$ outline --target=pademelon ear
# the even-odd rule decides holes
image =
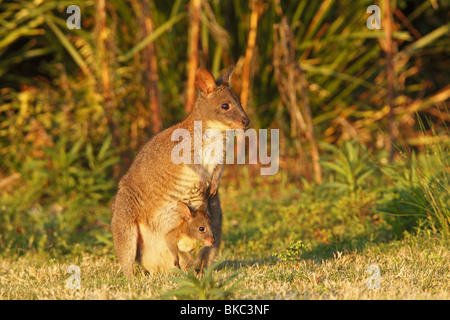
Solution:
[[[179,215],[185,220],[188,221],[192,218],[191,212],[189,208],[184,202],[180,201],[177,202],[177,207]]]
[[[224,75],[219,79],[218,79],[217,83],[220,84],[225,85],[229,87],[231,87],[231,80],[233,72],[235,68],[234,66],[230,66]]]
[[[206,97],[207,96],[211,93],[213,92],[216,87],[216,83],[214,78],[211,73],[206,70],[202,69],[198,69],[196,73],[196,85],[200,92],[202,96]]]

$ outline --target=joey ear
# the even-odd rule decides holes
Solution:
[[[206,70],[202,69],[198,69],[196,73],[196,85],[200,92],[204,97],[208,96],[211,92],[213,92],[216,87],[216,83],[214,78],[211,74],[211,73]]]
[[[231,87],[231,79],[233,72],[235,68],[234,66],[230,66],[226,72],[220,79],[221,84],[226,85],[230,87]]]
[[[177,206],[178,212],[183,219],[187,221],[189,221],[191,218],[191,212],[189,208],[184,202],[180,201],[178,201]]]

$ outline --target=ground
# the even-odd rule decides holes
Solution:
[[[230,186],[228,194],[221,196],[224,209],[224,239],[215,269],[209,276],[189,278],[189,274],[182,275],[173,271],[149,274],[136,267],[136,277],[128,281],[123,275],[113,252],[108,226],[95,231],[102,234],[103,243],[92,245],[85,243],[73,244],[72,251],[64,253],[48,250],[38,250],[20,251],[6,248],[0,263],[0,299],[178,299],[186,297],[196,299],[318,299],[450,299],[450,266],[449,239],[427,229],[414,232],[405,231],[399,236],[387,236],[388,232],[376,224],[375,229],[359,228],[360,218],[352,224],[348,222],[348,228],[338,227],[336,220],[329,227],[324,221],[321,231],[314,230],[301,214],[302,205],[295,204],[296,198],[291,195],[274,197],[260,202],[262,189],[245,192],[247,200],[236,203],[238,188]],[[74,280],[76,274],[67,270],[72,265],[79,267],[79,288]],[[342,240],[332,241],[323,235],[334,231],[334,238]],[[201,288],[183,292],[183,288],[193,288],[196,280]],[[310,212],[315,205],[309,204],[304,207]],[[322,218],[327,221],[332,218],[323,213]],[[341,236],[339,230],[352,237]],[[305,198],[301,203],[308,203]]]

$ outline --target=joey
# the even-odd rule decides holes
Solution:
[[[177,210],[180,217],[180,224],[166,235],[166,242],[169,249],[173,256],[174,266],[180,268],[179,256],[184,255],[188,267],[193,263],[188,252],[192,251],[199,241],[204,246],[212,246],[215,242],[209,217],[206,210],[207,210],[206,201],[198,210],[194,211],[181,201],[178,201],[177,206]]]

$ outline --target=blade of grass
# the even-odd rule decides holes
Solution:
[[[47,15],[44,15],[45,20],[46,24],[50,27],[57,37],[61,43],[81,69],[83,73],[87,76],[92,76],[91,71],[90,71],[88,66],[80,54],[73,45],[68,39],[59,29],[54,23],[52,20],[51,16]]]
[[[182,12],[170,19],[155,30],[127,52],[123,56],[119,57],[119,61],[124,62],[128,61],[136,53],[142,50],[150,43],[154,41],[166,31],[186,16],[186,12]]]

